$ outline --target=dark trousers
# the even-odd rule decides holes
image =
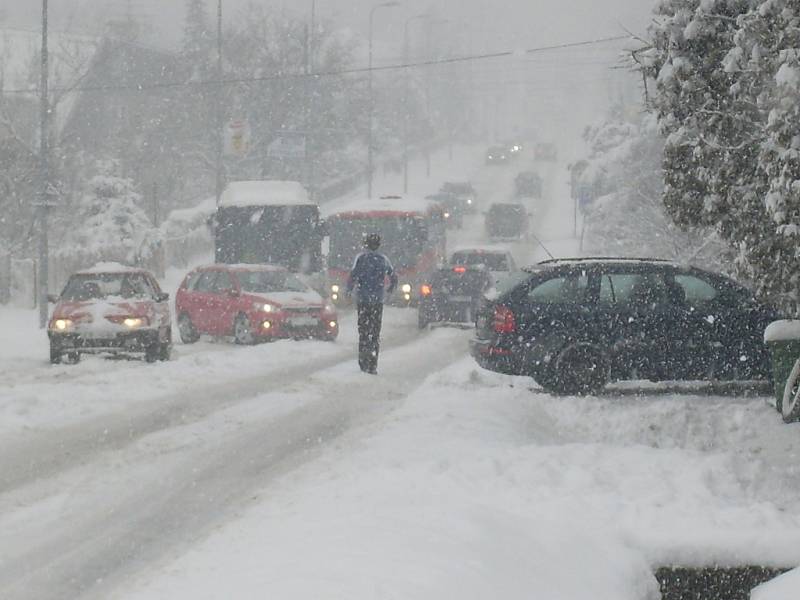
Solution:
[[[358,317],[359,347],[359,365],[362,371],[374,373],[377,369],[380,335],[382,323],[383,303],[358,303],[357,307]]]

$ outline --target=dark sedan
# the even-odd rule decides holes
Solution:
[[[420,286],[419,315],[418,320],[419,328],[423,329],[432,323],[440,322],[473,324],[478,307],[485,292],[491,288],[494,280],[490,272],[481,266],[454,265],[440,268],[431,275],[429,282]]]

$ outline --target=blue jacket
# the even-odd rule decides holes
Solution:
[[[356,302],[361,303],[382,303],[384,299],[385,278],[389,277],[389,286],[386,292],[391,293],[397,285],[397,277],[388,258],[382,254],[372,251],[364,251],[356,257],[354,264],[347,282],[347,288],[348,294],[356,290]]]

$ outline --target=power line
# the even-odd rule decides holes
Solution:
[[[211,80],[189,81],[177,81],[147,84],[77,86],[73,88],[51,88],[55,91],[69,91],[96,92],[129,90],[134,91],[191,87],[208,87],[255,83],[263,83],[291,79],[324,78],[383,71],[430,67],[436,65],[453,64],[526,55],[577,47],[602,44],[631,38],[627,35],[538,47],[517,51],[506,51],[453,57],[369,67],[359,67],[311,73],[302,72],[294,73],[284,73],[259,77],[228,78]],[[16,89],[2,92],[6,94],[28,94],[37,91],[32,89]]]

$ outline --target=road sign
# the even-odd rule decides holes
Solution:
[[[244,156],[248,154],[250,145],[250,131],[249,124],[244,120],[232,120],[227,125],[225,132],[225,142],[224,146],[225,154],[229,156]]]
[[[304,135],[300,134],[282,134],[277,137],[269,144],[267,153],[269,157],[285,159],[304,159],[306,156],[306,139]]]

